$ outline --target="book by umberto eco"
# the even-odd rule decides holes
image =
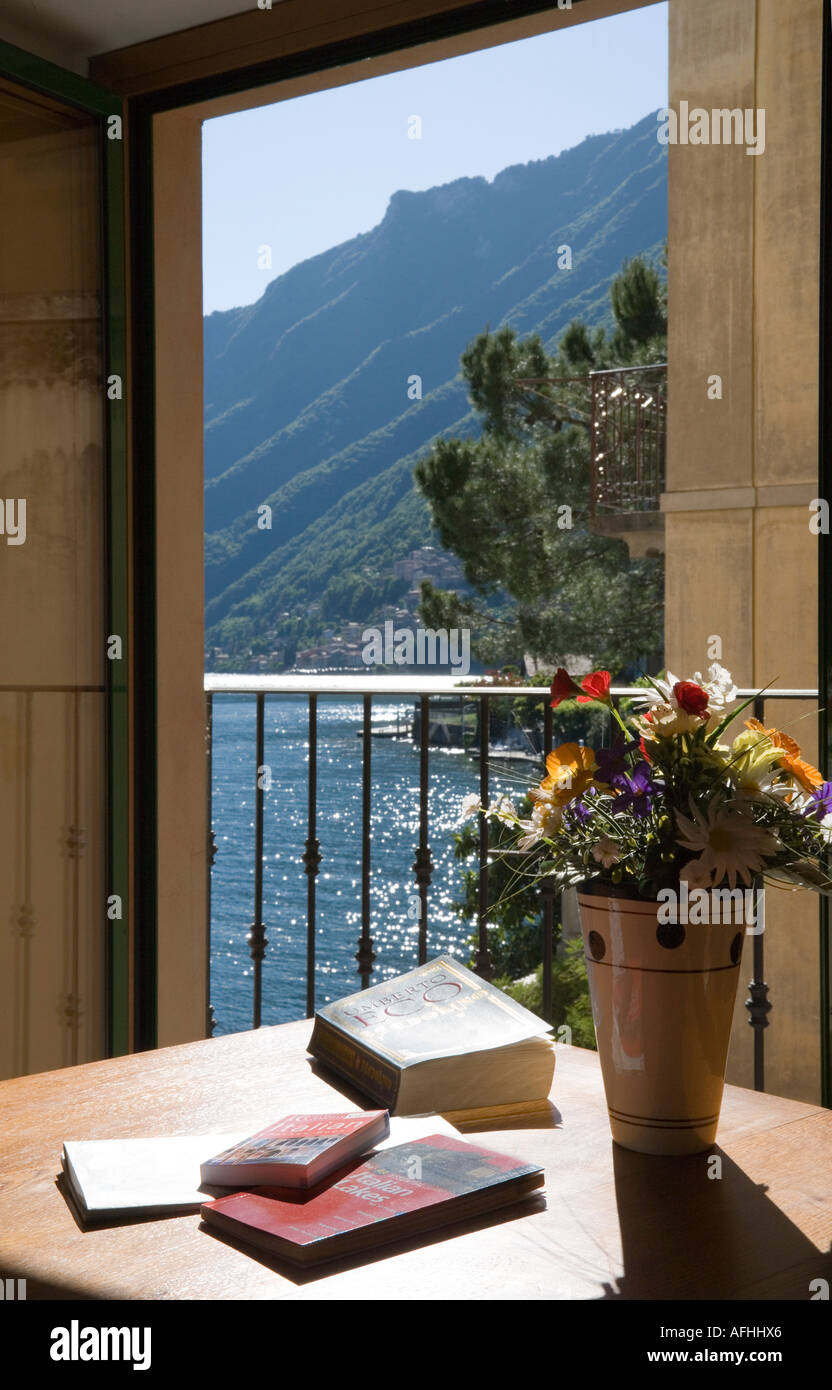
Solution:
[[[431,1230],[518,1201],[544,1185],[543,1169],[444,1134],[435,1134],[376,1153],[348,1171],[326,1189],[294,1203],[267,1192],[241,1192],[202,1205],[201,1214],[206,1226],[305,1266]]]
[[[452,958],[442,956],[410,972],[318,1009],[308,1051],[318,1060],[338,1073],[379,1104],[400,1114],[449,1113],[465,1119],[465,1112],[529,1110],[546,1104],[555,1066],[550,1026]]]

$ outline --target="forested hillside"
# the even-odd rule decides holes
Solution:
[[[469,177],[420,193],[396,192],[377,228],[297,266],[271,283],[254,305],[209,316],[205,321],[206,641],[240,671],[277,646],[290,661],[297,646],[345,620],[371,621],[386,604],[400,602],[408,584],[393,568],[413,550],[433,543],[426,505],[413,489],[412,467],[437,434],[464,435],[478,429],[459,371],[460,354],[477,333],[507,323],[522,335],[537,331],[550,349],[573,318],[595,325],[609,322],[609,285],[625,259],[641,253],[658,261],[667,233],[666,148],[658,143],[655,113],[628,130],[593,136],[557,157],[505,169],[491,181]]]

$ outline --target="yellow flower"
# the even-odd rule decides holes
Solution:
[[[733,741],[730,762],[731,769],[742,791],[758,795],[767,783],[773,769],[779,765],[782,754],[765,731],[750,728],[747,732],[738,735]]]
[[[823,778],[820,772],[800,757],[800,746],[787,735],[774,728],[765,729],[757,719],[745,720],[747,728],[767,736],[779,753],[779,764],[805,791],[810,792],[822,784]]]
[[[592,783],[597,766],[593,750],[574,743],[566,743],[553,750],[546,759],[547,776],[541,783],[539,792],[551,794],[552,803],[561,808],[583,793]]]

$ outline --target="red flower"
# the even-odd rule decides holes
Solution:
[[[581,687],[587,694],[577,696],[578,703],[585,703],[597,700],[604,702],[609,702],[609,690],[611,679],[610,671],[597,671],[586,676],[581,683]]]
[[[644,758],[648,763],[652,762],[643,737],[639,739],[640,745],[640,749]],[[644,717],[649,719],[649,714]]]
[[[557,670],[552,682],[550,691],[551,697],[551,708],[555,708],[564,700],[571,697],[579,688],[564,668],[560,667]]]
[[[706,717],[709,698],[708,693],[695,683],[687,681],[680,681],[673,686],[673,694],[681,710],[687,714],[700,717]]]

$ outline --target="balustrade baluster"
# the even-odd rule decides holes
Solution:
[[[302,857],[307,880],[307,1017],[312,1017],[315,1011],[316,879],[321,861],[320,846],[316,829],[317,773],[317,694],[309,693],[308,811],[305,850]]]
[[[213,732],[213,693],[209,691],[205,693],[206,713],[207,804],[206,888],[207,906],[207,939],[206,944],[207,958],[206,979],[206,1037],[212,1037],[216,1025],[216,1019],[210,996],[211,986],[211,930],[212,914],[211,910],[212,870],[216,855],[216,842],[212,824]]]
[[[555,892],[551,880],[547,880],[542,887],[541,893],[543,906],[542,921],[542,1009],[544,1020],[552,1024],[553,998],[552,983],[554,916]],[[548,694],[544,702],[544,718],[543,751],[544,761],[552,750],[553,742],[553,712]]]
[[[744,1003],[749,1012],[749,1025],[753,1030],[753,1065],[755,1090],[764,1091],[765,1063],[765,1030],[769,1025],[767,1016],[773,1006],[768,999],[769,988],[764,979],[764,932],[754,933],[753,940],[752,965],[752,978],[748,985],[749,997]],[[754,717],[761,722],[765,723],[765,696],[758,696],[753,703]],[[754,893],[762,892],[762,877],[758,874],[754,878]]]
[[[422,695],[420,701],[420,799],[419,842],[413,867],[419,892],[419,916],[418,959],[420,965],[427,961],[427,913],[428,891],[434,867],[428,841],[429,757],[430,716],[428,695]]]
[[[489,947],[487,925],[489,904],[488,867],[488,822],[486,816],[480,816],[479,838],[478,947],[476,958],[476,973],[486,980],[492,979],[492,959]],[[488,759],[490,740],[490,711],[489,696],[484,694],[481,698],[480,713],[480,802],[485,809],[489,803],[489,784]]]
[[[227,690],[237,693],[244,688],[257,695],[254,920],[247,938],[254,967],[253,1027],[260,1027],[262,1008],[262,965],[268,944],[263,916],[264,785],[261,770],[264,765],[264,693],[261,682],[247,687],[237,682]],[[307,835],[302,860],[307,877],[307,1015],[313,1015],[315,1004],[316,884],[321,858],[317,829],[317,692],[327,688],[319,683],[309,694],[309,763]],[[376,957],[371,936],[371,892],[372,692],[363,695],[362,840],[361,933],[356,954],[362,987],[369,985]],[[419,895],[419,963],[427,959],[427,899],[434,869],[428,837],[430,696],[420,691],[420,715],[423,734],[420,752],[419,837],[413,868]],[[752,972],[746,1004],[753,1033],[754,1086],[759,1090],[765,1089],[765,1034],[772,1006],[764,976],[764,934],[753,934]],[[488,937],[489,893],[488,873],[489,835],[487,822],[481,817],[479,838],[478,929],[475,970],[485,979],[492,978],[493,966]],[[206,834],[207,860],[207,915],[206,948],[210,965],[211,874],[217,847],[212,827],[213,693],[224,688],[219,678],[206,677],[206,741],[208,826]],[[552,1023],[552,984],[553,934],[557,894],[548,883],[541,886],[543,989],[542,1013]],[[489,801],[490,701],[494,694],[472,690],[468,696],[479,703],[480,799],[486,807]],[[752,702],[755,716],[765,723],[766,701],[772,698],[798,700],[817,698],[817,691],[789,689],[761,695]],[[546,695],[543,710],[543,754],[545,759],[553,745],[553,713]],[[206,990],[206,1032],[213,1032],[213,1010]],[[636,693],[616,688],[613,695]],[[17,691],[26,687],[7,686],[0,689]],[[529,694],[518,689],[499,693]],[[268,689],[281,689],[278,679]],[[464,703],[461,698],[464,743]],[[740,699],[752,693],[740,690]]]
[[[255,803],[255,867],[254,921],[247,937],[254,974],[253,1005],[253,1028],[259,1028],[261,1024],[262,994],[262,964],[268,943],[262,916],[263,892],[263,815],[264,807],[262,770],[264,765],[264,693],[257,692]]]
[[[371,896],[370,887],[371,865],[371,747],[372,694],[365,694],[363,699],[362,770],[362,927],[358,950],[356,956],[363,989],[368,986],[375,958],[370,930],[370,918]]]

